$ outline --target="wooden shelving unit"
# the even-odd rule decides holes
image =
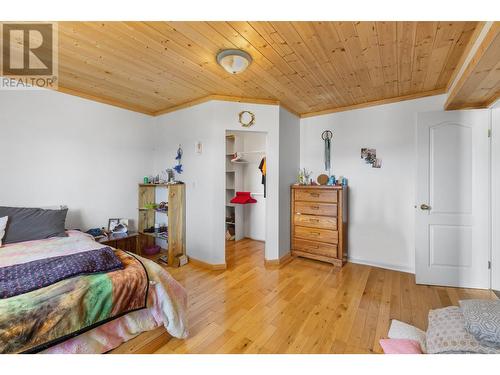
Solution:
[[[155,245],[157,240],[162,240],[167,241],[167,249],[168,265],[175,267],[179,266],[179,261],[178,257],[186,254],[185,237],[185,184],[139,184],[138,189],[138,219],[139,241],[139,252],[145,247]],[[156,222],[156,214],[165,215],[165,222],[167,226],[168,237],[166,238],[157,233],[144,232],[144,230],[154,226]],[[145,207],[148,204],[157,203],[157,194],[159,189],[167,189],[167,195],[168,210],[164,211]]]

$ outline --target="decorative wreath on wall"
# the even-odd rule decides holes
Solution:
[[[255,114],[249,111],[243,111],[239,113],[239,123],[244,127],[249,127],[255,124]]]

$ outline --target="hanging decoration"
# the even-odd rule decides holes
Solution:
[[[333,137],[333,133],[329,130],[326,130],[322,133],[321,138],[323,139],[324,143],[324,154],[325,170],[328,171],[328,175],[330,175],[331,169],[331,141]]]
[[[239,123],[244,127],[249,127],[255,124],[255,114],[249,111],[243,111],[239,113]]]
[[[177,160],[177,165],[172,168],[179,174],[181,174],[183,171],[183,167],[181,163],[182,155],[183,155],[183,151],[181,147],[181,145],[179,145],[179,147],[177,151],[177,156],[176,154],[175,160]]]

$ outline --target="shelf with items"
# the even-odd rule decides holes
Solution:
[[[163,187],[167,188],[173,184],[168,184],[162,183],[156,184],[152,183],[150,184],[139,184],[139,187]]]
[[[166,232],[155,232],[149,233],[151,232],[146,232],[141,231],[139,234],[150,237],[166,240],[168,240],[168,233]]]
[[[138,184],[138,212],[139,250],[157,245],[157,240],[160,247],[166,246],[166,257],[170,266],[178,266],[179,262],[178,256],[185,255],[185,184]],[[160,233],[157,228],[161,226],[167,228]],[[165,201],[159,204],[159,209],[157,201]]]
[[[235,136],[231,140],[231,145],[226,145],[225,166],[226,173],[225,178],[225,207],[226,213],[232,212],[235,218],[234,222],[230,220],[225,220],[225,228],[232,227],[231,239],[237,240],[248,237],[264,240],[265,236],[265,214],[265,208],[264,189],[262,173],[267,151],[267,134],[260,132],[235,130],[225,132]],[[241,198],[247,192],[251,192],[249,199],[244,203]],[[240,198],[233,201],[243,203],[239,204],[230,202],[239,195]]]
[[[240,163],[231,161],[238,156],[237,151],[243,149],[243,138],[238,134],[230,133],[226,133],[225,176],[225,209],[226,215],[225,219],[226,239],[229,240],[238,240],[242,238],[243,230],[243,212],[242,207],[231,203],[230,201],[242,187],[242,178],[243,164],[246,164],[246,160]]]
[[[138,210],[143,211],[152,211],[154,212],[168,214],[168,211],[166,210],[162,210],[151,208],[141,207],[139,208],[138,209]]]

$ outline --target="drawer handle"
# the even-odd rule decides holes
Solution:
[[[321,234],[317,232],[310,232],[310,234],[317,236],[318,236]]]
[[[319,219],[309,219],[310,222],[319,222]]]
[[[310,196],[315,197],[319,197],[320,196],[319,193],[310,193]]]
[[[319,206],[311,206],[311,209],[318,210],[319,210]]]

